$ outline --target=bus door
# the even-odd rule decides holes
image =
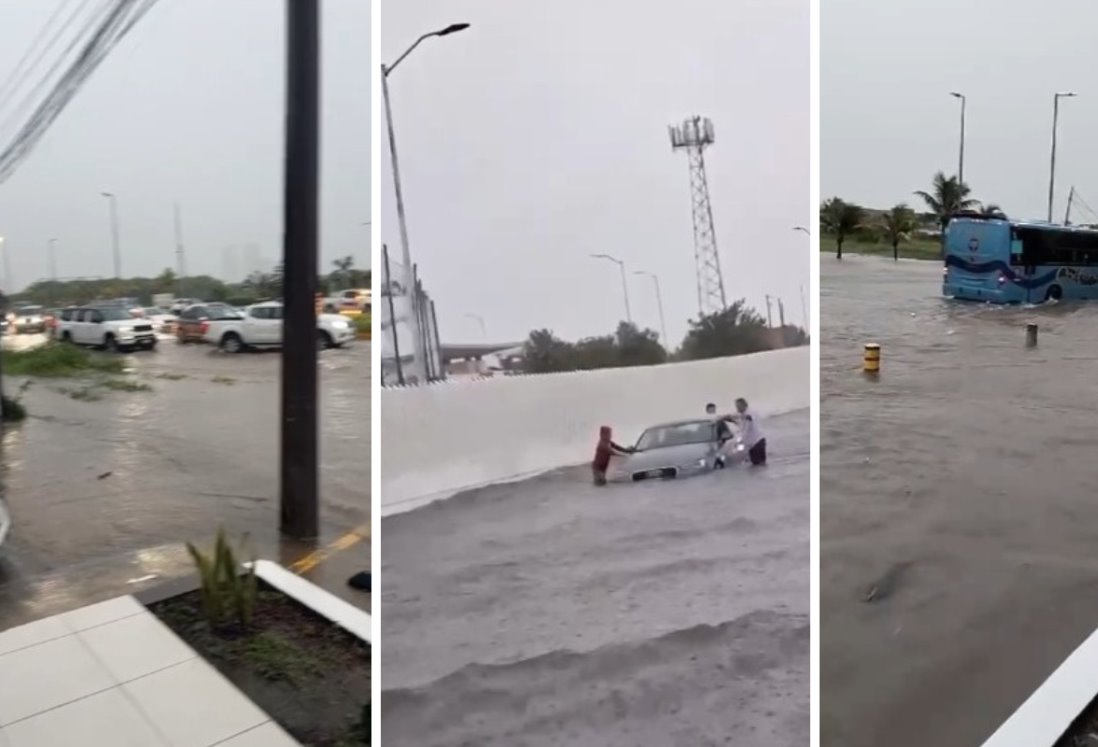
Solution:
[[[1034,300],[1030,297],[1033,292],[1029,282],[1037,272],[1037,268],[1032,265],[1033,258],[1026,255],[1024,251],[1024,246],[1016,228],[1010,227],[1010,268],[1018,274],[1026,285],[1022,286],[1026,291],[1026,302],[1031,304]]]

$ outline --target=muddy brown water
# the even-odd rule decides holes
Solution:
[[[234,533],[250,532],[258,556],[291,563],[313,546],[279,540],[279,353],[226,355],[204,347],[162,342],[157,352],[128,355],[137,379],[148,383],[153,391],[103,391],[99,401],[76,401],[61,391],[80,387],[76,380],[35,380],[23,396],[30,418],[5,432],[3,494],[13,519],[12,534],[0,552],[0,629],[100,599],[133,591],[190,571],[183,541],[208,541],[221,526]],[[321,495],[322,543],[368,522],[370,495],[370,344],[359,343],[347,349],[324,351],[320,360]],[[368,544],[362,543],[339,557],[340,576],[315,571],[326,587],[366,607],[365,595],[344,590],[349,573],[368,567]]]
[[[1098,368],[1098,305],[1066,303],[1026,308],[957,303],[940,297],[940,264],[850,256],[840,263],[821,257],[821,737],[825,747],[969,747],[982,743],[1098,624],[1098,506],[1094,488],[1098,472],[1098,409],[1094,406]],[[881,343],[881,376],[871,381],[859,373],[864,343]],[[1039,323],[1039,347],[1025,348],[1025,324]]]
[[[527,481],[476,490],[382,521],[382,726],[385,745],[596,745],[604,747],[808,744],[809,732],[809,413],[797,412],[766,420],[771,464],[759,470],[738,468],[678,481],[592,487],[588,468],[564,469]]]

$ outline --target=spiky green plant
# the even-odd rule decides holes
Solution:
[[[207,555],[190,542],[185,545],[195,563],[200,579],[200,594],[204,612],[211,627],[216,628],[222,627],[230,620],[235,621],[243,629],[250,627],[253,617],[258,591],[254,562],[242,573],[234,551],[222,527],[218,532],[212,554]]]

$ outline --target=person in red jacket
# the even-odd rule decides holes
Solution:
[[[593,478],[594,484],[601,486],[607,484],[606,473],[612,456],[618,456],[632,453],[634,449],[617,445],[612,439],[612,432],[610,426],[601,426],[595,454],[592,464]]]

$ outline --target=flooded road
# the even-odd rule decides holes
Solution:
[[[765,420],[771,463],[763,469],[734,469],[673,482],[592,487],[587,467],[563,469],[527,481],[479,489],[416,510],[383,519],[383,733],[385,745],[521,744],[531,746],[571,744],[614,746],[737,744],[746,747],[807,744],[809,736],[809,416],[802,411]]]
[[[0,552],[0,629],[101,598],[134,591],[190,571],[184,541],[208,542],[221,526],[234,533],[249,532],[258,556],[291,563],[313,548],[278,540],[279,353],[225,355],[205,347],[162,342],[157,352],[129,356],[138,380],[153,388],[149,391],[98,391],[90,401],[72,397],[82,387],[79,379],[34,380],[22,398],[30,417],[7,431],[3,444],[4,496],[13,519],[12,535]],[[369,343],[360,343],[345,350],[323,351],[320,364],[322,542],[368,523],[370,472]],[[324,568],[314,571],[325,586],[365,606],[364,595],[345,591],[346,576],[369,565],[366,543],[346,553],[359,559],[329,579]],[[8,380],[7,391],[12,392],[17,380]]]
[[[826,747],[970,747],[981,743],[1098,624],[1098,517],[1094,494],[1098,418],[1093,404],[1098,373],[1098,305],[1062,304],[1036,308],[999,307],[951,302],[940,297],[940,264],[851,256],[840,263],[821,257],[821,738]],[[862,345],[867,342],[881,343],[882,371],[877,382],[861,376]],[[1025,323],[1040,324],[1039,348],[1024,348]]]

